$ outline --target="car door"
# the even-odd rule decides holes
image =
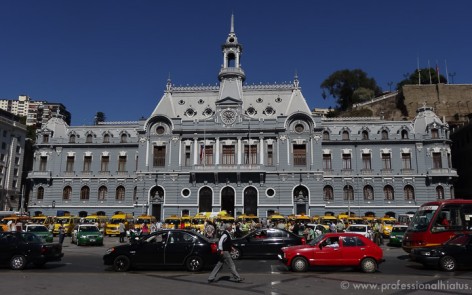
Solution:
[[[340,239],[340,245],[342,248],[342,258],[344,262],[343,266],[344,265],[358,265],[361,258],[365,256],[365,252],[367,248],[363,241],[357,237],[353,236],[342,236]]]
[[[167,244],[168,232],[158,232],[140,240],[139,240],[131,245],[130,253],[133,260],[133,264],[140,266],[156,266],[164,264],[164,260],[165,246]]]
[[[260,249],[263,255],[277,255],[280,251],[281,248],[286,245],[286,240],[290,242],[290,237],[286,237],[285,233],[280,230],[276,229],[269,229],[265,232],[267,232],[267,236],[263,241],[263,247]]]
[[[243,250],[244,255],[251,256],[255,256],[266,255],[267,250],[266,250],[264,245],[264,241],[267,240],[267,230],[265,229],[261,229],[263,230],[258,230],[246,236],[246,241],[242,240],[241,243],[241,247]]]
[[[186,232],[180,231],[172,231],[168,239],[168,242],[165,247],[165,255],[164,259],[166,265],[183,265],[188,257],[193,253],[193,249],[197,238],[190,234]]]
[[[338,247],[330,247],[336,239],[337,242],[340,238],[331,236],[332,237],[327,237],[321,241],[317,245],[318,248],[314,248],[314,265],[338,265],[342,264],[342,249],[338,243]]]
[[[17,240],[16,236],[12,233],[0,233],[0,264],[4,264],[8,263],[12,255],[15,251],[17,247]]]

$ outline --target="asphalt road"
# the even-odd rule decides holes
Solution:
[[[107,236],[104,247],[79,246],[70,243],[70,239],[66,238],[63,249],[65,255],[62,262],[49,263],[42,269],[31,268],[21,271],[14,271],[4,268],[0,268],[0,289],[3,294],[66,294],[70,295],[115,294],[146,294],[191,294],[195,295],[230,294],[377,294],[472,294],[472,271],[459,271],[448,273],[433,269],[427,269],[420,265],[409,261],[407,255],[402,249],[383,246],[386,262],[380,265],[379,271],[373,274],[366,274],[354,269],[326,267],[313,269],[305,273],[294,273],[289,271],[277,260],[246,259],[235,262],[239,272],[246,280],[242,283],[231,282],[229,270],[223,268],[217,281],[208,285],[207,279],[211,268],[194,274],[182,269],[136,270],[124,273],[116,273],[107,266],[103,265],[102,256],[107,248],[118,244],[118,238]]]

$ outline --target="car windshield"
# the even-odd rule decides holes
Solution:
[[[408,227],[393,227],[392,232],[405,232],[407,228]]]
[[[409,225],[407,230],[410,231],[418,232],[422,231],[426,231],[431,220],[437,208],[437,205],[436,208],[434,208],[423,210],[418,210],[415,214],[412,220]]]
[[[325,235],[323,234],[319,236],[314,239],[312,239],[309,243],[310,246],[313,246],[320,242],[320,241],[324,239]]]
[[[95,226],[81,226],[80,229],[80,231],[94,232],[98,232],[100,230]]]
[[[144,224],[142,223],[148,224],[150,223],[150,219],[148,219],[138,218],[136,222],[140,224]]]
[[[32,243],[42,243],[42,241],[39,237],[34,234],[28,233],[22,233],[22,238],[25,242]]]
[[[57,222],[60,222],[64,224],[67,223],[69,223],[69,219],[67,218],[60,218],[62,219],[58,219]]]
[[[192,219],[192,224],[203,224],[205,223],[205,219]]]
[[[348,231],[353,232],[365,232],[367,231],[367,227],[363,226],[352,226],[352,225],[348,227]]]
[[[458,235],[452,238],[444,244],[451,245],[464,246],[469,244],[470,236],[466,235]]]
[[[123,222],[124,224],[125,220],[123,219],[111,219],[110,222],[112,224],[120,224],[118,223]]]
[[[47,232],[48,230],[45,226],[41,226],[37,225],[39,226],[28,226],[27,229],[28,232]]]
[[[392,225],[395,224],[396,220],[384,220],[384,223],[388,225]]]

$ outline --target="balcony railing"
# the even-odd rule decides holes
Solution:
[[[29,178],[50,178],[51,176],[51,172],[49,171],[31,171],[33,172],[29,172],[28,175]]]
[[[382,175],[392,175],[393,173],[393,169],[381,169],[380,171]]]
[[[432,168],[434,169],[430,169],[429,173],[433,176],[457,176],[457,171],[456,169],[448,168]]]
[[[253,164],[235,165],[237,164],[231,165],[226,165],[220,164],[218,165],[197,165],[193,166],[195,171],[196,170],[201,171],[224,170],[240,170],[238,171],[245,170],[259,170],[261,169],[261,165],[257,164]]]

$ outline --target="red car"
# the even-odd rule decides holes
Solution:
[[[380,263],[384,261],[382,249],[369,239],[359,234],[351,233],[327,233],[316,238],[305,245],[292,246],[282,248],[282,254],[279,254],[279,260],[290,269],[294,271],[301,272],[305,271],[311,266],[347,266],[360,267],[363,272],[371,273],[376,271]]]

